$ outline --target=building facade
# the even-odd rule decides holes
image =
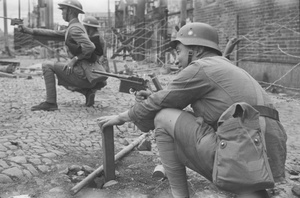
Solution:
[[[243,39],[239,44],[237,50],[232,58],[238,66],[246,70],[259,81],[267,81],[271,83],[275,82],[283,86],[298,88],[300,83],[300,68],[297,66],[300,61],[300,9],[299,0],[195,0],[194,15],[194,21],[203,22],[208,23],[218,29],[220,38],[220,45],[223,50],[228,40],[233,37],[238,37]]]
[[[259,81],[263,81],[269,83],[274,83],[291,88],[299,88],[300,80],[300,5],[299,0],[138,0],[118,0],[116,3],[116,20],[115,27],[124,32],[123,34],[132,32],[138,23],[136,20],[144,20],[145,28],[149,34],[144,34],[144,43],[142,52],[147,60],[158,63],[167,63],[164,59],[165,52],[169,53],[167,45],[168,41],[176,37],[177,29],[181,27],[184,23],[195,22],[202,22],[210,24],[217,29],[219,35],[219,39],[221,50],[223,51],[228,41],[233,38],[237,37],[242,39],[235,49],[230,58],[237,66],[243,68]],[[138,7],[138,2],[144,4],[144,15],[137,15],[138,10],[142,9],[143,7]]]

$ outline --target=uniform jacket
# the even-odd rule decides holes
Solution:
[[[93,69],[104,71],[104,69],[97,61],[93,62],[90,61],[95,49],[95,45],[91,41],[88,36],[83,26],[76,17],[70,21],[67,29],[59,31],[60,30],[53,30],[37,28],[33,28],[33,35],[38,35],[54,37],[65,37],[65,43],[70,59],[75,55],[79,58],[78,59],[74,66],[74,73],[78,75],[78,77],[83,78],[87,78],[91,84],[95,84],[100,81],[106,80],[108,78],[97,74],[92,73]]]
[[[204,121],[210,125],[216,130],[218,120],[221,115],[228,107],[237,102],[245,102],[251,105],[258,105],[256,90],[260,90],[263,97],[264,105],[273,108],[274,107],[268,95],[258,83],[257,81],[250,76],[247,72],[242,69],[237,67],[224,57],[218,56],[213,57],[206,57],[193,62],[181,71],[169,85],[167,89],[156,92],[151,95],[143,102],[134,104],[129,111],[129,116],[142,131],[148,131],[154,128],[153,120],[157,112],[164,108],[170,108],[183,109],[190,105],[196,117],[203,117]],[[266,117],[266,143],[272,171],[275,180],[284,177],[284,168],[286,153],[286,134],[280,122]],[[273,154],[273,147],[275,151],[280,153]]]

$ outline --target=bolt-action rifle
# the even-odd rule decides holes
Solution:
[[[120,81],[119,92],[128,93],[134,93],[137,91],[149,89],[151,90],[151,86],[149,85],[149,81],[146,79],[141,78],[139,77],[122,75],[118,75],[110,73],[104,72],[98,70],[94,70],[91,72],[95,73],[110,77],[112,77],[120,79]],[[162,88],[158,80],[154,74],[152,74],[148,76],[150,76],[154,85],[155,85],[156,91],[161,90]]]
[[[0,16],[0,18],[9,19],[11,20],[11,24],[12,26],[19,25],[23,24],[23,19],[16,18],[12,18],[4,17]]]

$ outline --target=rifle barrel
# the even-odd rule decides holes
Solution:
[[[144,85],[149,81],[142,78],[132,76],[118,75],[105,72],[104,72],[97,70],[93,69],[92,71],[93,73],[97,73],[105,76],[114,77],[120,79],[122,81],[133,82],[135,84]]]
[[[11,18],[0,16],[0,18],[5,19],[13,19]]]
[[[91,71],[94,73],[96,73],[101,74],[107,76],[113,77],[121,79],[128,79],[128,77],[120,75],[118,75],[110,73],[104,72],[97,70],[96,71],[95,69]]]
[[[0,16],[0,18],[7,19],[14,19],[12,18]]]

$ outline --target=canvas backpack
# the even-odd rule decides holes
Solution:
[[[224,190],[235,193],[250,192],[274,187],[274,181],[268,160],[266,151],[266,147],[263,133],[262,133],[259,120],[260,114],[255,108],[248,104],[243,102],[232,104],[223,114],[222,114],[218,121],[217,138],[218,145],[216,149],[213,171],[213,183],[218,187]]]

